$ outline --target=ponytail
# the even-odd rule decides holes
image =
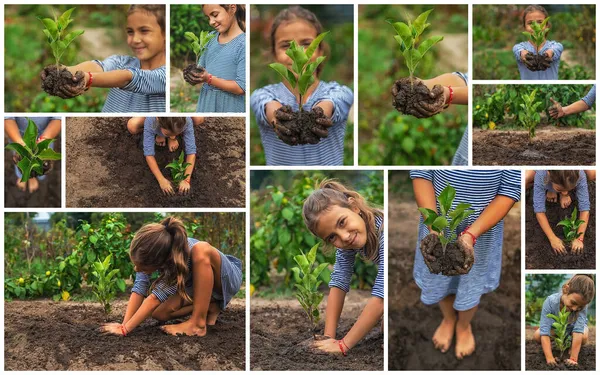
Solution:
[[[240,28],[244,32],[246,31],[245,24],[245,20],[246,8],[245,4],[235,4],[236,8],[235,15],[236,20]],[[218,4],[222,7],[227,10],[231,9],[232,5],[230,4]]]

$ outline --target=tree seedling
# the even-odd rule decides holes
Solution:
[[[65,35],[68,25],[73,21],[71,15],[75,8],[70,8],[57,18],[55,14],[54,20],[50,18],[37,18],[42,22],[45,27],[43,31],[51,48],[56,64],[56,70],[59,71],[61,58],[73,40],[84,33],[84,30],[75,30]]]
[[[568,320],[570,313],[564,306],[557,316],[553,314],[547,314],[547,317],[554,320],[552,326],[554,330],[554,335],[551,337],[556,347],[560,352],[560,356],[559,358],[562,362],[563,355],[571,345],[571,337],[568,333],[567,328],[568,324]]]
[[[28,119],[28,125],[23,137],[24,145],[17,143],[11,143],[6,146],[6,149],[14,151],[19,155],[20,159],[17,165],[22,174],[21,181],[27,182],[34,172],[38,175],[42,175],[50,169],[50,161],[61,159],[61,154],[56,152],[48,146],[55,140],[53,139],[45,139],[38,143],[38,130],[36,124],[30,119]]]
[[[186,168],[191,165],[191,164],[184,161],[185,159],[184,151],[182,151],[178,159],[174,159],[173,162],[169,163],[166,168],[171,170],[171,175],[174,183],[176,187],[177,186],[190,175],[186,173]]]
[[[540,23],[536,22],[531,23],[530,26],[533,32],[531,33],[525,31],[521,33],[526,36],[529,41],[536,47],[536,54],[539,54],[539,49],[546,39],[547,35],[550,30],[549,27],[547,30],[546,26],[550,18],[549,16]]]
[[[316,255],[319,244],[315,244],[307,254],[302,253],[293,257],[298,267],[293,267],[292,270],[295,279],[296,297],[304,310],[310,322],[312,337],[316,339],[314,332],[317,324],[320,320],[320,313],[318,308],[323,298],[323,293],[318,292],[318,287],[322,281],[317,279],[329,263],[320,263],[316,262]]]
[[[556,226],[563,226],[563,232],[566,242],[570,243],[579,237],[583,233],[578,231],[579,226],[585,222],[584,220],[578,219],[577,214],[577,208],[575,208],[572,213],[570,217],[565,217],[565,219],[559,222]]]
[[[535,129],[537,125],[540,121],[540,115],[538,111],[538,107],[543,103],[536,101],[536,97],[537,89],[534,89],[531,93],[522,95],[521,98],[524,102],[519,105],[523,110],[518,114],[519,120],[522,124],[528,131],[529,139],[530,144],[535,136]]]
[[[126,286],[124,280],[117,278],[117,274],[120,272],[119,269],[112,269],[111,258],[113,254],[109,254],[102,262],[98,261],[93,263],[93,269],[92,274],[94,278],[91,284],[92,285],[92,289],[98,300],[102,305],[106,315],[110,313],[111,308],[110,304],[116,293],[116,288],[119,288],[123,292]]]
[[[201,31],[199,36],[197,36],[191,32],[185,32],[184,36],[190,43],[190,47],[194,53],[196,57],[195,62],[195,67],[201,72],[205,69],[199,65],[200,58],[206,50],[208,42],[213,39],[216,35],[216,33],[212,33],[209,31]]]

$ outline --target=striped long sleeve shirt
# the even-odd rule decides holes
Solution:
[[[552,62],[549,68],[543,71],[530,71],[521,59],[521,51],[526,50],[531,53],[535,53],[535,47],[529,42],[523,42],[516,44],[513,48],[513,53],[517,62],[521,80],[558,80],[558,74],[560,59],[563,49],[563,45],[557,41],[547,40],[540,51],[538,53],[543,56],[548,50],[553,50]]]

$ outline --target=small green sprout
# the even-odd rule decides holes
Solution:
[[[191,164],[184,161],[184,151],[182,151],[178,159],[174,159],[171,163],[166,166],[166,168],[171,170],[171,175],[175,186],[178,186],[180,182],[184,180],[190,175],[185,173],[187,168]]]
[[[199,36],[197,36],[191,32],[185,32],[184,36],[187,40],[191,42],[190,46],[196,57],[196,66],[200,69],[199,62],[200,58],[206,50],[208,42],[216,36],[216,33],[212,33],[212,35],[210,31],[201,31]]]
[[[585,221],[577,218],[577,214],[578,212],[576,207],[570,216],[572,217],[567,217],[563,220],[558,223],[557,226],[563,226],[563,231],[566,242],[570,243],[579,237],[583,233],[578,231],[579,226],[585,222]]]
[[[562,360],[564,354],[571,345],[571,337],[568,332],[567,329],[570,312],[566,311],[568,310],[564,306],[557,316],[553,314],[547,314],[547,317],[554,320],[552,326],[554,330],[554,335],[552,338],[556,347],[560,352],[560,360]]]
[[[538,107],[543,103],[536,101],[536,97],[537,89],[535,89],[529,94],[523,94],[521,98],[523,102],[519,105],[523,110],[518,115],[519,120],[528,131],[529,139],[530,144],[535,135],[535,129],[537,125],[540,121],[540,115],[538,111]]]
[[[526,31],[521,33],[526,36],[531,43],[536,46],[536,54],[539,54],[539,48],[544,42],[550,29],[547,29],[546,26],[550,18],[549,16],[540,23],[536,22],[531,23],[530,26],[532,29],[532,33],[526,32]]]
[[[37,18],[42,22],[45,27],[43,31],[52,50],[55,59],[57,72],[60,67],[60,60],[67,48],[73,41],[77,37],[83,34],[85,30],[80,30],[72,31],[65,35],[66,30],[68,26],[73,20],[71,15],[75,8],[70,8],[57,18],[55,14],[54,20],[50,18]]]

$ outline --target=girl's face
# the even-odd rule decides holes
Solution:
[[[228,31],[234,22],[237,22],[235,15],[236,10],[235,6],[230,6],[230,8],[226,9],[221,6],[217,4],[207,4],[203,6],[203,11],[205,15],[209,20],[210,26],[214,28],[218,32],[222,34]]]
[[[586,302],[580,294],[576,293],[565,294],[563,293],[561,298],[563,304],[567,309],[568,311],[572,312],[576,312],[582,310],[586,306]]]
[[[159,54],[165,52],[165,37],[156,18],[153,14],[142,10],[138,10],[128,16],[127,21],[127,43],[137,58],[141,61],[145,61],[150,60]]]
[[[306,49],[317,36],[317,31],[314,26],[305,20],[298,19],[293,21],[280,24],[277,29],[274,35],[275,55],[275,60],[291,69],[293,62],[291,58],[286,54],[286,50],[290,47],[291,41],[295,41],[299,45]],[[312,56],[311,61],[315,61],[317,57],[322,56],[322,50],[320,46]]]
[[[534,11],[529,13],[525,16],[525,30],[530,33],[534,32],[533,31],[531,27],[531,24],[535,22],[541,24],[544,20],[546,18],[544,14],[542,12],[538,11]]]
[[[360,215],[358,209],[351,209],[342,207],[338,205],[332,205],[329,209],[324,211],[320,214],[316,228],[316,234],[325,241],[338,248],[347,250],[360,249],[364,247],[367,240],[366,227],[366,223]]]
[[[552,184],[552,188],[558,193],[565,196],[569,194],[569,190],[560,185],[553,183]]]

